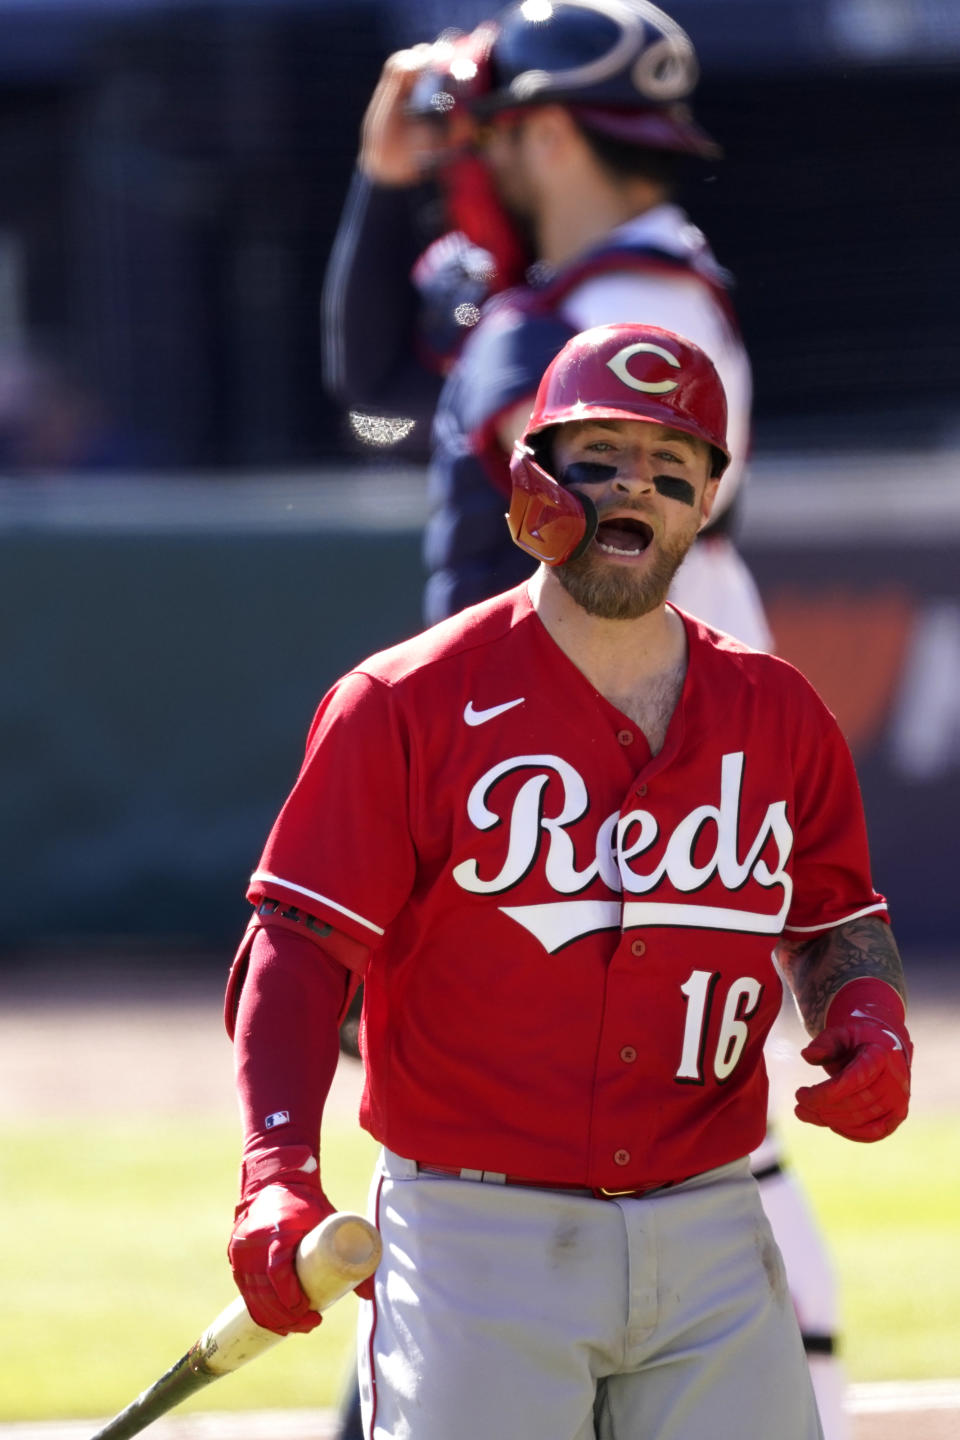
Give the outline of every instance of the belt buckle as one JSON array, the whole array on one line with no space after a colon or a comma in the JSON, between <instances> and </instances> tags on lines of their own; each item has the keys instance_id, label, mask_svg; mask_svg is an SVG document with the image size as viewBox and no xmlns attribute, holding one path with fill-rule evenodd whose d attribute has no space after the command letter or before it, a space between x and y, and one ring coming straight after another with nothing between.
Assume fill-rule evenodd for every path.
<instances>
[{"instance_id":1,"label":"belt buckle","mask_svg":"<svg viewBox=\"0 0 960 1440\"><path fill-rule=\"evenodd\" d=\"M636 1186L621 1190L613 1190L602 1187L598 1187L595 1193L598 1197L610 1199L627 1196L635 1196L641 1193Z\"/></svg>"}]
</instances>

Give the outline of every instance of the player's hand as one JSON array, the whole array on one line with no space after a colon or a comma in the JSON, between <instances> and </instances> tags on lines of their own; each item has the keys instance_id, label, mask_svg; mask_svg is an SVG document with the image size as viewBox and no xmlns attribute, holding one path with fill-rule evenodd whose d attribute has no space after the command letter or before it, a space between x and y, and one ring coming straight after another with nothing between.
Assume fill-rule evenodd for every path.
<instances>
[{"instance_id":1,"label":"player's hand","mask_svg":"<svg viewBox=\"0 0 960 1440\"><path fill-rule=\"evenodd\" d=\"M295 1268L295 1257L301 1239L335 1210L317 1184L278 1182L266 1186L238 1207L236 1222L228 1248L228 1255L235 1280L252 1319L262 1327L282 1335L294 1332L308 1332L321 1323L321 1315L312 1309L300 1285Z\"/></svg>"},{"instance_id":2,"label":"player's hand","mask_svg":"<svg viewBox=\"0 0 960 1440\"><path fill-rule=\"evenodd\" d=\"M800 1053L809 1064L822 1065L831 1078L814 1086L801 1087L797 1092L796 1116L805 1122L829 1128L848 1139L864 1142L876 1141L892 1133L907 1115L910 1090L910 1069L913 1047L906 1028L903 1003L895 990L883 981L865 978L849 982L836 994L828 1010L823 1031Z\"/></svg>"},{"instance_id":3,"label":"player's hand","mask_svg":"<svg viewBox=\"0 0 960 1440\"><path fill-rule=\"evenodd\" d=\"M420 182L430 167L431 162L443 147L443 138L437 126L406 114L407 103L418 78L435 57L435 46L428 44L421 44L392 54L386 61L362 122L358 166L374 183L398 187L411 186Z\"/></svg>"},{"instance_id":4,"label":"player's hand","mask_svg":"<svg viewBox=\"0 0 960 1440\"><path fill-rule=\"evenodd\" d=\"M295 1258L301 1240L335 1210L320 1186L318 1162L307 1146L292 1145L246 1154L241 1173L241 1198L227 1252L235 1280L254 1322L278 1334L310 1331L321 1323L321 1315L312 1309L296 1275ZM373 1298L373 1276L354 1288L362 1298Z\"/></svg>"}]
</instances>

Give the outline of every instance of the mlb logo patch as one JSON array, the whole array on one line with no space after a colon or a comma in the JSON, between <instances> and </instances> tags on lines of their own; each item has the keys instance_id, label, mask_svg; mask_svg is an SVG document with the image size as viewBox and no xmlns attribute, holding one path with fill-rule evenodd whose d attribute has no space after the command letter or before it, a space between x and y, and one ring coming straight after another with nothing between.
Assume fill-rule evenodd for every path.
<instances>
[{"instance_id":1,"label":"mlb logo patch","mask_svg":"<svg viewBox=\"0 0 960 1440\"><path fill-rule=\"evenodd\" d=\"M265 1120L265 1129L271 1129L283 1125L290 1122L290 1112L286 1110L281 1110L268 1115Z\"/></svg>"}]
</instances>

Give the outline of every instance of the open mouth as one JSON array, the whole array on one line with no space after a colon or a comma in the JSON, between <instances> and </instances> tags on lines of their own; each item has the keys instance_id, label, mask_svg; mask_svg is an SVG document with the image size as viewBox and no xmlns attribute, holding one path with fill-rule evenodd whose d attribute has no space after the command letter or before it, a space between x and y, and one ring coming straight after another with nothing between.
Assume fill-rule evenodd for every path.
<instances>
[{"instance_id":1,"label":"open mouth","mask_svg":"<svg viewBox=\"0 0 960 1440\"><path fill-rule=\"evenodd\" d=\"M632 517L621 516L600 522L596 535L596 543L605 553L621 556L639 555L648 548L653 539L653 530L646 522Z\"/></svg>"}]
</instances>

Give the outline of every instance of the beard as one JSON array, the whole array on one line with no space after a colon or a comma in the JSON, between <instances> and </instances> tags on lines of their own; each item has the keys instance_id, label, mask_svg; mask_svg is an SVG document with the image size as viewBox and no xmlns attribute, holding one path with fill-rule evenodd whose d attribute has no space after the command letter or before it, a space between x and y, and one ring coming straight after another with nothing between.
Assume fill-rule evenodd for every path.
<instances>
[{"instance_id":1,"label":"beard","mask_svg":"<svg viewBox=\"0 0 960 1440\"><path fill-rule=\"evenodd\" d=\"M574 601L590 615L609 620L634 620L656 609L665 602L673 578L696 538L697 528L662 545L652 540L650 548L655 552L640 575L629 566L606 562L592 543L582 555L557 567L555 572L561 584Z\"/></svg>"}]
</instances>

